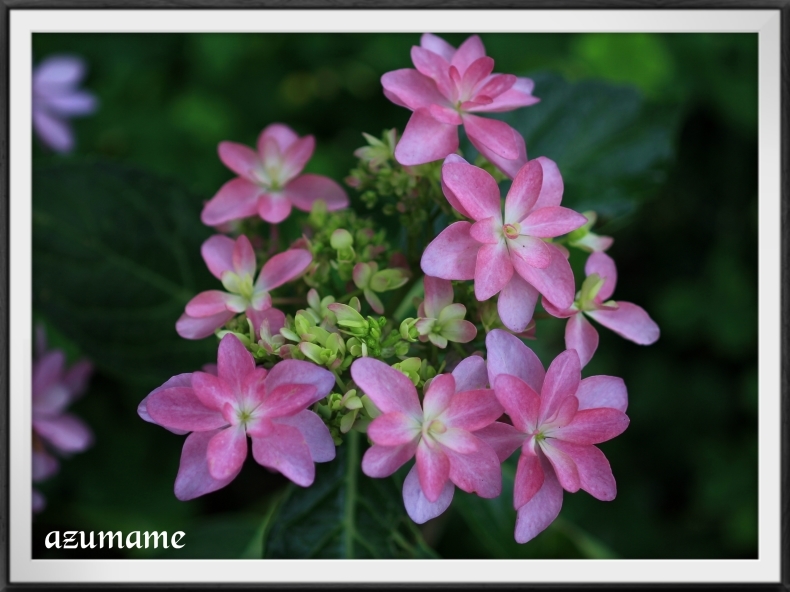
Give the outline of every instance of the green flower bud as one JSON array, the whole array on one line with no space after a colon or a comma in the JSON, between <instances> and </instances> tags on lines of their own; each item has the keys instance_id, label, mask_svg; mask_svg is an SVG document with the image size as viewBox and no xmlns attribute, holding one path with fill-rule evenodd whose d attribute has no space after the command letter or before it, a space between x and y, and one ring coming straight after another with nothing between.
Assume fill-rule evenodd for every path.
<instances>
[{"instance_id":1,"label":"green flower bud","mask_svg":"<svg viewBox=\"0 0 790 592\"><path fill-rule=\"evenodd\" d=\"M352 247L354 240L352 235L346 229L337 229L331 234L330 243L332 248L339 251L348 249Z\"/></svg>"},{"instance_id":2,"label":"green flower bud","mask_svg":"<svg viewBox=\"0 0 790 592\"><path fill-rule=\"evenodd\" d=\"M415 325L417 323L417 319L412 318L408 318L403 320L400 326L399 331L401 337L405 340L411 342L416 342L420 334L418 330Z\"/></svg>"}]
</instances>

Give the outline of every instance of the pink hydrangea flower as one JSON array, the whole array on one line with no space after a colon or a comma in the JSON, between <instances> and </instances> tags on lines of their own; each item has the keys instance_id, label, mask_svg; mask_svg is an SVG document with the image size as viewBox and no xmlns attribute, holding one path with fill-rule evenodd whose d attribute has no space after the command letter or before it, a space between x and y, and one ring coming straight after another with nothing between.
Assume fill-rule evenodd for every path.
<instances>
[{"instance_id":1,"label":"pink hydrangea flower","mask_svg":"<svg viewBox=\"0 0 790 592\"><path fill-rule=\"evenodd\" d=\"M501 121L480 117L477 113L504 112L537 103L539 99L531 95L534 85L530 79L507 74L493 74L494 60L486 56L483 44L478 36L469 37L457 50L440 38L431 34L423 34L420 47L412 47L411 56L416 69L401 69L384 74L381 79L385 96L396 104L411 109L413 113L395 150L395 156L399 163L406 165L417 165L441 159L457 151L459 143L457 127L463 125L467 135L476 149L512 179L527 160L526 147L523 139L513 128Z\"/></svg>"},{"instance_id":2,"label":"pink hydrangea flower","mask_svg":"<svg viewBox=\"0 0 790 592\"><path fill-rule=\"evenodd\" d=\"M436 237L424 251L421 261L422 270L428 275L451 280L474 280L475 296L480 302L500 293L497 308L501 320L508 329L518 333L524 331L532 317L539 293L559 307L566 308L572 304L574 295L574 276L564 253L555 246L542 240L570 232L586 223L586 217L560 205L564 185L556 164L544 157L530 161L519 170L506 197L503 216L498 185L492 176L481 168L470 165L459 156L451 155L442 166L442 181L448 201L462 215L475 220L474 224L464 221L453 223Z\"/></svg>"},{"instance_id":3,"label":"pink hydrangea flower","mask_svg":"<svg viewBox=\"0 0 790 592\"><path fill-rule=\"evenodd\" d=\"M307 408L330 393L335 377L328 371L306 361L282 360L269 371L256 367L252 356L234 334L227 334L220 340L216 375L200 372L175 376L147 396L137 410L142 418L177 433L191 433L185 441L175 485L175 496L181 500L189 500L224 487L238 475L247 456L247 436L251 437L253 458L262 466L278 471L298 485L306 487L314 482L316 462L326 462L335 458L335 447L328 429L318 416Z\"/></svg>"},{"instance_id":4,"label":"pink hydrangea flower","mask_svg":"<svg viewBox=\"0 0 790 592\"><path fill-rule=\"evenodd\" d=\"M227 167L239 176L226 183L210 201L206 203L201 215L202 222L212 227L231 221L257 215L266 221L275 224L280 223L288 217L293 207L309 212L316 201L323 200L330 211L346 208L349 202L346 192L331 178L314 174L300 174L312 155L315 147L315 140L313 136L300 137L290 128L282 124L271 124L262 131L257 141L257 151L243 145L227 141L219 143L218 150L220 159Z\"/></svg>"},{"instance_id":5,"label":"pink hydrangea flower","mask_svg":"<svg viewBox=\"0 0 790 592\"><path fill-rule=\"evenodd\" d=\"M501 491L501 468L497 455L493 448L476 436L475 432L490 424L502 414L502 408L491 390L486 388L485 362L479 356L473 356L461 362L452 374L439 375L431 381L425 393L422 409L416 389L408 377L380 361L370 358L359 358L351 365L351 373L355 383L368 395L382 413L368 425L368 435L374 444L366 452L362 461L362 470L368 476L378 478L387 477L416 455L416 462L406 477L403 487L403 498L408 515L417 523L423 523L445 511L451 502L456 486L467 492L475 492L483 498L496 498Z\"/></svg>"},{"instance_id":6,"label":"pink hydrangea flower","mask_svg":"<svg viewBox=\"0 0 790 592\"><path fill-rule=\"evenodd\" d=\"M566 350L555 359L546 372L536 355L516 337L502 330L493 330L486 338L489 382L514 425L497 423L481 435L497 450L500 460L506 459L516 448L522 447L515 477L514 504L517 514L515 538L518 543L525 543L544 530L558 515L562 505L563 489L572 492L583 489L599 500L610 501L616 496L616 484L609 464L603 453L594 445L614 438L625 430L629 422L625 412L627 405L627 392L622 379L609 376L594 376L581 380L581 367L576 350Z\"/></svg>"},{"instance_id":7,"label":"pink hydrangea flower","mask_svg":"<svg viewBox=\"0 0 790 592\"><path fill-rule=\"evenodd\" d=\"M32 478L34 482L42 481L55 474L59 467L58 460L47 451L47 446L61 454L69 454L83 451L89 447L93 440L92 432L83 421L73 415L65 413L65 408L83 394L93 369L91 364L86 360L79 361L67 370L65 366L65 354L60 350L47 351L46 340L43 328L39 327L37 331L37 356L33 363L32 390L32 425L33 431ZM34 488L32 501L34 513L43 510L45 503L43 495Z\"/></svg>"},{"instance_id":8,"label":"pink hydrangea flower","mask_svg":"<svg viewBox=\"0 0 790 592\"><path fill-rule=\"evenodd\" d=\"M55 55L47 58L34 69L32 80L32 116L33 126L41 141L56 152L70 152L74 146L74 135L68 120L72 117L88 115L96 110L98 102L94 94L76 88L85 76L86 68L84 60L75 56L65 55Z\"/></svg>"},{"instance_id":9,"label":"pink hydrangea flower","mask_svg":"<svg viewBox=\"0 0 790 592\"><path fill-rule=\"evenodd\" d=\"M291 249L273 256L263 266L254 284L253 279L256 268L256 257L249 239L243 234L234 240L222 235L215 235L206 240L201 247L202 256L212 274L221 281L227 291L215 290L201 292L186 304L185 312L176 323L176 329L179 335L187 339L200 339L208 336L239 313L246 312L257 334L264 321L268 320L271 327L282 327L284 323L284 314L272 306L270 291L300 276L312 262L312 256L309 251L301 249Z\"/></svg>"},{"instance_id":10,"label":"pink hydrangea flower","mask_svg":"<svg viewBox=\"0 0 790 592\"><path fill-rule=\"evenodd\" d=\"M616 267L612 258L602 252L594 252L589 257L585 266L586 278L572 306L563 310L544 300L544 307L549 314L561 318L568 318L565 331L566 349L575 349L579 355L582 368L591 360L599 342L599 336L595 328L584 316L588 316L626 339L641 345L649 345L657 341L660 335L660 329L644 309L632 303L609 300L614 291L617 277Z\"/></svg>"},{"instance_id":11,"label":"pink hydrangea flower","mask_svg":"<svg viewBox=\"0 0 790 592\"><path fill-rule=\"evenodd\" d=\"M477 331L473 323L465 320L466 308L463 304L453 302L454 295L451 281L425 275L424 282L425 300L421 303L418 309L419 318L415 324L421 342L429 341L438 347L445 348L448 342L467 343L476 337Z\"/></svg>"}]
</instances>

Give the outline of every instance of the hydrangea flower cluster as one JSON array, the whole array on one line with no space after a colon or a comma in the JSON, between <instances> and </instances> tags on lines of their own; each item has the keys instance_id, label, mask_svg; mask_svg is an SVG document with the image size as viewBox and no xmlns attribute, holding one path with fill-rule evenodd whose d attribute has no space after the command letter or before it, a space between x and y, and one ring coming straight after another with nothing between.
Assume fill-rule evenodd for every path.
<instances>
[{"instance_id":1,"label":"hydrangea flower cluster","mask_svg":"<svg viewBox=\"0 0 790 592\"><path fill-rule=\"evenodd\" d=\"M36 329L36 356L33 363L32 380L32 428L33 432L32 465L32 478L34 482L44 481L59 471L59 461L50 452L68 455L86 450L93 443L93 435L90 428L80 419L64 410L83 394L93 370L92 364L86 360L80 360L67 369L65 352L58 349L49 350L43 326ZM47 500L35 487L32 492L32 511L38 512L44 509Z\"/></svg>"},{"instance_id":2,"label":"hydrangea flower cluster","mask_svg":"<svg viewBox=\"0 0 790 592\"><path fill-rule=\"evenodd\" d=\"M537 103L531 80L493 72L494 64L476 35L456 49L435 35L425 34L411 55L415 69L396 70L381 77L385 97L413 112L400 138L395 130L385 131L381 139L365 134L369 145L356 151L360 162L345 181L370 208L380 205L383 215L399 215L403 232L393 240L376 222L349 211L347 193L330 178L302 173L316 142L277 122L262 130L255 150L229 141L219 144L219 159L236 174L203 208L202 222L223 232L206 240L201 251L207 266L225 289L200 292L188 302L175 330L186 339L220 338L216 371L178 374L150 393L139 406L140 417L186 437L175 485L176 497L189 500L227 486L243 468L251 438L253 460L306 488L316 480L315 463L333 461L337 448L365 433L369 443L358 468L369 478L387 478L415 459L403 476L402 496L407 515L418 524L440 516L451 504L456 490L492 499L502 493L502 465L518 450L514 491L515 539L524 544L549 526L561 509L563 493L583 490L603 501L615 499L616 487L610 464L596 445L618 436L628 427L626 387L618 377L581 375L598 346L598 334L586 317L643 346L657 341L660 329L639 305L611 300L617 278L614 260L606 253L614 240L591 232L597 215L562 206L564 185L558 164L545 155L528 160L525 139L506 123L479 114L508 111ZM551 318L567 319L564 350L546 368L521 338L540 338L537 322L557 322ZM459 127L485 161L476 167L459 154ZM578 288L570 262L572 250L586 257L585 277ZM491 171L513 180L504 198ZM281 223L292 217L302 234L288 237ZM237 223L248 218L264 220L271 226Z\"/></svg>"}]
</instances>

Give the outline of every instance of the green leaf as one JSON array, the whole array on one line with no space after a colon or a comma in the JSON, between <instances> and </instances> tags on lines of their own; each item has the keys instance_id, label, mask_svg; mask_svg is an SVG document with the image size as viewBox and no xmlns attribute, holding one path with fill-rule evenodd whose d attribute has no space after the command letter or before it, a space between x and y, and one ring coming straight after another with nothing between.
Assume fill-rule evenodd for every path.
<instances>
[{"instance_id":1,"label":"green leaf","mask_svg":"<svg viewBox=\"0 0 790 592\"><path fill-rule=\"evenodd\" d=\"M155 387L173 374L195 370L216 356L216 340L188 341L176 335L175 324L187 301L202 289L216 287L200 255L200 245L211 233L199 220L201 200L170 181L116 164L94 162L58 165L37 170L34 175L33 200L33 307L64 335L75 341L100 370L145 389Z\"/></svg>"},{"instance_id":2,"label":"green leaf","mask_svg":"<svg viewBox=\"0 0 790 592\"><path fill-rule=\"evenodd\" d=\"M648 105L637 89L594 80L571 83L553 75L539 74L531 76L535 83L534 94L542 100L538 104L503 114L500 118L510 124L525 137L529 159L545 156L557 162L565 184L563 205L581 211L592 209L609 219L630 213L640 201L653 195L666 177L666 168L674 156L673 142L678 122L678 113Z\"/></svg>"},{"instance_id":3,"label":"green leaf","mask_svg":"<svg viewBox=\"0 0 790 592\"><path fill-rule=\"evenodd\" d=\"M361 474L359 433L351 431L344 444L337 449L338 457L331 462L317 465L316 483L306 489L291 485L273 521L265 546L265 557L270 558L425 558L436 557L435 553L425 545L416 527L406 515L399 488L394 479L373 479Z\"/></svg>"},{"instance_id":4,"label":"green leaf","mask_svg":"<svg viewBox=\"0 0 790 592\"><path fill-rule=\"evenodd\" d=\"M227 514L202 519L191 526L182 541L184 547L180 549L170 549L160 554L162 558L179 559L259 559L262 553L264 532L268 523L269 515L263 517L251 514Z\"/></svg>"}]
</instances>

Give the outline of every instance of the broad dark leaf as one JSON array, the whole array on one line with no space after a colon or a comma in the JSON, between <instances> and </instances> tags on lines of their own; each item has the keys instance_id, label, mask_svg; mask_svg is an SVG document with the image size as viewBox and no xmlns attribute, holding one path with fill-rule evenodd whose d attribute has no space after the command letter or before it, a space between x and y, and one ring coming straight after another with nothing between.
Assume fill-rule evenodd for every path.
<instances>
[{"instance_id":1,"label":"broad dark leaf","mask_svg":"<svg viewBox=\"0 0 790 592\"><path fill-rule=\"evenodd\" d=\"M338 457L331 462L318 465L315 484L305 489L292 485L273 520L265 547L265 557L270 558L428 558L437 556L423 542L415 526L405 513L400 491L393 478L383 479L372 479L361 473L359 448L361 436L353 431L345 444L338 448Z\"/></svg>"},{"instance_id":2,"label":"broad dark leaf","mask_svg":"<svg viewBox=\"0 0 790 592\"><path fill-rule=\"evenodd\" d=\"M33 193L33 306L64 334L77 343L98 368L122 380L151 388L176 373L194 370L215 357L216 341L189 342L176 335L175 324L187 301L200 290L215 285L200 256L200 245L212 232L199 222L201 199L173 183L141 171L107 163L62 164L35 171Z\"/></svg>"}]
</instances>

